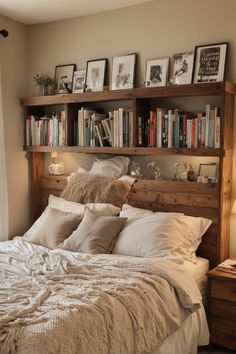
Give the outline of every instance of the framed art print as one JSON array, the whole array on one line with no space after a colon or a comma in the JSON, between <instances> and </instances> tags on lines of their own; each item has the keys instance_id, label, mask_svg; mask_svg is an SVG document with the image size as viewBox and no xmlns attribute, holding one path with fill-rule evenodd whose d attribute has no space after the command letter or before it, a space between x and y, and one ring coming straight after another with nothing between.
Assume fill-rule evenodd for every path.
<instances>
[{"instance_id":1,"label":"framed art print","mask_svg":"<svg viewBox=\"0 0 236 354\"><path fill-rule=\"evenodd\" d=\"M74 64L68 64L64 65L60 65L56 66L55 71L55 92L56 94L65 93L71 93L72 91L73 76L76 65Z\"/></svg>"},{"instance_id":2,"label":"framed art print","mask_svg":"<svg viewBox=\"0 0 236 354\"><path fill-rule=\"evenodd\" d=\"M125 89L129 89L134 87L135 63L136 65L136 54L128 54L130 55L115 57L113 58L112 73L112 90Z\"/></svg>"},{"instance_id":3,"label":"framed art print","mask_svg":"<svg viewBox=\"0 0 236 354\"><path fill-rule=\"evenodd\" d=\"M187 84L191 84L192 80L193 65L194 57L194 53L192 52L184 52L186 53L175 54L173 57L173 84L178 85Z\"/></svg>"},{"instance_id":4,"label":"framed art print","mask_svg":"<svg viewBox=\"0 0 236 354\"><path fill-rule=\"evenodd\" d=\"M167 84L169 68L169 58L159 58L161 59L156 59L148 60L146 66L146 74L145 85L149 87L162 86L166 86Z\"/></svg>"},{"instance_id":5,"label":"framed art print","mask_svg":"<svg viewBox=\"0 0 236 354\"><path fill-rule=\"evenodd\" d=\"M87 62L86 81L86 91L90 91L94 92L99 91L103 91L107 65L108 60L106 59L99 59L95 60L91 60Z\"/></svg>"},{"instance_id":6,"label":"framed art print","mask_svg":"<svg viewBox=\"0 0 236 354\"><path fill-rule=\"evenodd\" d=\"M228 44L228 41L223 43L213 44L200 46L196 46L195 49L194 62L194 66L193 83L220 82L224 80L225 67Z\"/></svg>"},{"instance_id":7,"label":"framed art print","mask_svg":"<svg viewBox=\"0 0 236 354\"><path fill-rule=\"evenodd\" d=\"M74 72L73 87L73 93L80 93L84 92L86 76L86 70L79 70Z\"/></svg>"}]
</instances>

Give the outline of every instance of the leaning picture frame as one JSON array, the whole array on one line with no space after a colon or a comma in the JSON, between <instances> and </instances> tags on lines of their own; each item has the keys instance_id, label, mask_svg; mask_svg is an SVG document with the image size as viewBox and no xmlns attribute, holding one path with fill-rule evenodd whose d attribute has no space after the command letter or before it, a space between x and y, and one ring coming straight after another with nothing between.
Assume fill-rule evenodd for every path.
<instances>
[{"instance_id":1,"label":"leaning picture frame","mask_svg":"<svg viewBox=\"0 0 236 354\"><path fill-rule=\"evenodd\" d=\"M138 54L134 53L133 54L125 55L126 56L113 57L112 66L111 90L127 89L130 89L134 87L134 81L136 65L136 59L137 55Z\"/></svg>"},{"instance_id":2,"label":"leaning picture frame","mask_svg":"<svg viewBox=\"0 0 236 354\"><path fill-rule=\"evenodd\" d=\"M71 93L72 91L73 76L76 65L74 64L67 64L63 65L60 65L56 66L55 71L55 92L56 94L67 93Z\"/></svg>"},{"instance_id":3,"label":"leaning picture frame","mask_svg":"<svg viewBox=\"0 0 236 354\"><path fill-rule=\"evenodd\" d=\"M79 70L74 72L73 84L73 88L72 92L75 93L80 93L84 92L85 86L86 74L86 70Z\"/></svg>"},{"instance_id":4,"label":"leaning picture frame","mask_svg":"<svg viewBox=\"0 0 236 354\"><path fill-rule=\"evenodd\" d=\"M172 81L174 85L176 85L191 84L192 80L193 67L194 57L194 52L184 52L186 53L181 53L173 55L173 70Z\"/></svg>"},{"instance_id":5,"label":"leaning picture frame","mask_svg":"<svg viewBox=\"0 0 236 354\"><path fill-rule=\"evenodd\" d=\"M147 60L146 66L145 85L147 87L153 87L166 86L167 84L169 69L169 58L157 58L159 59L155 59Z\"/></svg>"},{"instance_id":6,"label":"leaning picture frame","mask_svg":"<svg viewBox=\"0 0 236 354\"><path fill-rule=\"evenodd\" d=\"M193 79L192 80L193 83L203 83L218 82L222 82L224 79L227 54L228 42L223 42L223 43L195 46Z\"/></svg>"},{"instance_id":7,"label":"leaning picture frame","mask_svg":"<svg viewBox=\"0 0 236 354\"><path fill-rule=\"evenodd\" d=\"M217 182L218 176L218 169L219 167L217 162L203 162L205 163L200 163L199 166L198 173L198 177L205 177L211 182Z\"/></svg>"},{"instance_id":8,"label":"leaning picture frame","mask_svg":"<svg viewBox=\"0 0 236 354\"><path fill-rule=\"evenodd\" d=\"M103 91L105 82L108 63L108 58L105 58L101 59L91 60L87 61L86 78L85 91L89 91L94 92L99 91Z\"/></svg>"}]
</instances>

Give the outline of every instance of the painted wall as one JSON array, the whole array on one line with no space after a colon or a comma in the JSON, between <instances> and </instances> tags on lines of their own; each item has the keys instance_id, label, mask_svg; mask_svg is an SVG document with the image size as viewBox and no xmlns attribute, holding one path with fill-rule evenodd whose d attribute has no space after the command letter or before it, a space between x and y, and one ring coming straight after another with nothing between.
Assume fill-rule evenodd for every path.
<instances>
[{"instance_id":1,"label":"painted wall","mask_svg":"<svg viewBox=\"0 0 236 354\"><path fill-rule=\"evenodd\" d=\"M3 107L6 153L7 176L8 182L9 208L10 236L17 235L21 235L27 225L29 225L29 190L28 185L29 181L28 174L28 162L22 149L24 138L23 110L20 104L20 98L26 94L26 90L27 84L26 80L27 64L27 31L25 26L16 22L12 21L0 16L1 27L9 30L9 37L5 38L0 38L0 62L2 74Z\"/></svg>"}]
</instances>

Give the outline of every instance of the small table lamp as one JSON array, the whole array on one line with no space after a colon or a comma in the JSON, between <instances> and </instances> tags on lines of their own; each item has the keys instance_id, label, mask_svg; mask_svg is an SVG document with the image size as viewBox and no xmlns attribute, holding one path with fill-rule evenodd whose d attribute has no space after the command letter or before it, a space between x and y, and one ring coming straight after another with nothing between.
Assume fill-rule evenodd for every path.
<instances>
[{"instance_id":1,"label":"small table lamp","mask_svg":"<svg viewBox=\"0 0 236 354\"><path fill-rule=\"evenodd\" d=\"M51 158L53 159L53 163L49 165L48 170L49 168L49 174L52 175L63 175L65 171L65 170L64 166L62 162L60 163L57 162L58 154L58 152L54 151L52 151L51 154Z\"/></svg>"}]
</instances>

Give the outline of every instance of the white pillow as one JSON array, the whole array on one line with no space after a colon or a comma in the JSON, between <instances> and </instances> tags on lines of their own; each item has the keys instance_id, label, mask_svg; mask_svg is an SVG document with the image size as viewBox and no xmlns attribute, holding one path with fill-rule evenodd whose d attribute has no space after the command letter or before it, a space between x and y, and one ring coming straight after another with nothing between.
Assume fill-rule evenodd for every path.
<instances>
[{"instance_id":1,"label":"white pillow","mask_svg":"<svg viewBox=\"0 0 236 354\"><path fill-rule=\"evenodd\" d=\"M120 212L120 216L129 218L119 235L116 243L111 253L144 257L166 257L173 256L195 262L195 252L201 241L201 238L212 222L207 219L196 217L192 217L170 213L159 212L155 213L147 213L142 216L138 210L131 211L131 209Z\"/></svg>"},{"instance_id":2,"label":"white pillow","mask_svg":"<svg viewBox=\"0 0 236 354\"><path fill-rule=\"evenodd\" d=\"M62 211L80 215L84 215L86 205L91 211L94 211L101 215L110 216L114 216L118 215L121 209L111 204L101 203L89 203L85 205L79 203L68 201L62 198L54 196L55 195L50 195L49 198L48 206L27 232L22 237L26 240L31 237L32 237L42 224L46 218L49 207Z\"/></svg>"},{"instance_id":3,"label":"white pillow","mask_svg":"<svg viewBox=\"0 0 236 354\"><path fill-rule=\"evenodd\" d=\"M139 218L150 215L157 214L161 217L162 216L169 216L167 217L179 216L184 215L184 213L166 212L156 212L156 213L152 211L147 209L137 208L132 206L128 204L124 204L122 207L121 213L120 216L123 216L128 218L128 220L136 218Z\"/></svg>"},{"instance_id":4,"label":"white pillow","mask_svg":"<svg viewBox=\"0 0 236 354\"><path fill-rule=\"evenodd\" d=\"M91 169L90 169L89 173L94 174L117 177L117 178L122 176L123 175L127 175L129 166L130 160L128 157L120 156L116 156L116 157L105 159L96 159L93 164Z\"/></svg>"}]
</instances>

